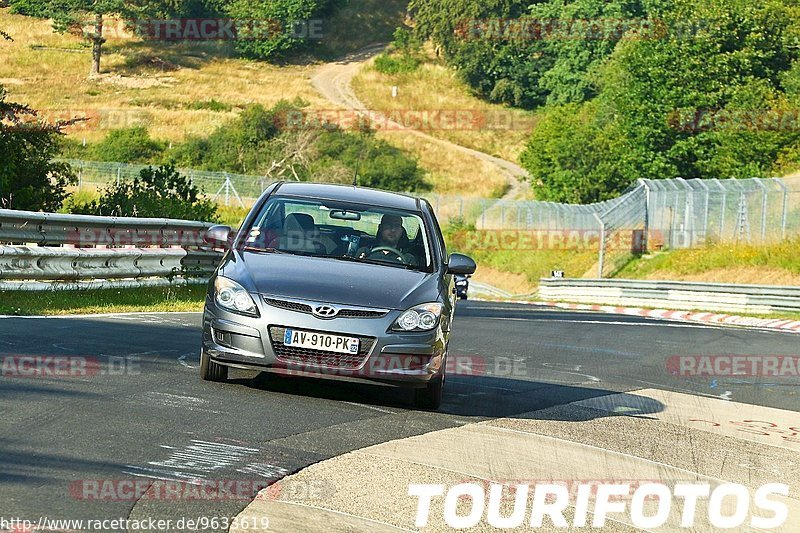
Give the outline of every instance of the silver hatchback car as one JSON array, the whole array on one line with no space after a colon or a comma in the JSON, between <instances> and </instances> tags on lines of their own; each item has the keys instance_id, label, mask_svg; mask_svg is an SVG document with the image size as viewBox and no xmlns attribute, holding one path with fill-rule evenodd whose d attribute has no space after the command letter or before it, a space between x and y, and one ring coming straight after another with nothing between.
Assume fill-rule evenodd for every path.
<instances>
[{"instance_id":1,"label":"silver hatchback car","mask_svg":"<svg viewBox=\"0 0 800 533\"><path fill-rule=\"evenodd\" d=\"M414 387L416 407L436 410L441 402L449 342L455 306L456 291L453 276L472 274L477 267L471 258L458 254L447 255L443 236L430 204L421 198L358 187L293 182L272 184L255 205L236 234L227 226L215 226L207 232L206 241L228 249L209 284L204 313L200 372L203 380L226 381L229 367L310 377Z\"/></svg>"}]
</instances>

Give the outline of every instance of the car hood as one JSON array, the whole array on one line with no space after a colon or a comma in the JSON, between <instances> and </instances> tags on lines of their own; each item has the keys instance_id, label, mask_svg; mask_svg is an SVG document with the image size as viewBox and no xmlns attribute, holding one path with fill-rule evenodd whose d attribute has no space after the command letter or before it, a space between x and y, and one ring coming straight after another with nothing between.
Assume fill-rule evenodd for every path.
<instances>
[{"instance_id":1,"label":"car hood","mask_svg":"<svg viewBox=\"0 0 800 533\"><path fill-rule=\"evenodd\" d=\"M439 276L434 273L427 273L379 265L364 264L330 259L278 254L270 254L241 251L233 251L220 270L220 274L235 280L244 286L249 292L281 297L308 300L315 302L403 310L414 305L438 300L441 289Z\"/></svg>"}]
</instances>

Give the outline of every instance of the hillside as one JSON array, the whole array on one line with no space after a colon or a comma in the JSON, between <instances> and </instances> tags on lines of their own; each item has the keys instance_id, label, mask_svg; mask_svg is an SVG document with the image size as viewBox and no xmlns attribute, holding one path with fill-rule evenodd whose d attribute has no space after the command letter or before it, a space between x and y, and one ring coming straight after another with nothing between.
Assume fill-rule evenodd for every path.
<instances>
[{"instance_id":1,"label":"hillside","mask_svg":"<svg viewBox=\"0 0 800 533\"><path fill-rule=\"evenodd\" d=\"M0 41L0 51L7 60L0 64L0 84L6 88L12 101L23 102L40 111L40 116L48 121L88 116L88 120L66 129L67 137L83 143L97 143L114 129L145 125L152 137L178 143L189 136L205 136L234 118L248 105L260 104L267 108L284 99L302 101L309 110L329 110L339 106L324 98L310 81L327 64L309 57L282 65L239 59L229 42L199 42L169 43L138 40L115 30L121 27L119 21L108 21L108 41L104 46L102 62L103 75L91 80L87 77L91 55L87 43L79 37L54 33L48 21L12 14L6 9L0 9L0 26L15 38L13 42ZM435 193L498 196L506 190L505 180L488 163L476 164L448 147L427 143L404 133L397 132L385 136L388 141L418 158ZM404 16L406 1L393 0L388 2L347 2L328 23L328 31L319 48L326 54L349 52L370 42L387 41ZM363 31L354 32L351 25L356 19Z\"/></svg>"}]
</instances>

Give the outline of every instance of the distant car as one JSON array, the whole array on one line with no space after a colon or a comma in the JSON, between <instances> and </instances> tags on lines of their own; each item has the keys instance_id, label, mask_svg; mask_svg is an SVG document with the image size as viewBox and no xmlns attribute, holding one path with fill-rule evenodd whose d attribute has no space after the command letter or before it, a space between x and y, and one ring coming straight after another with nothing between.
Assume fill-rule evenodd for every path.
<instances>
[{"instance_id":1,"label":"distant car","mask_svg":"<svg viewBox=\"0 0 800 533\"><path fill-rule=\"evenodd\" d=\"M419 408L437 409L441 402L456 292L454 276L471 275L477 267L471 258L455 253L448 256L438 222L429 203L420 198L357 187L293 182L273 184L260 198L235 236L227 226L214 226L207 232L206 241L228 248L221 263L210 281L204 311L200 372L203 380L226 381L229 367L369 383L381 383L415 388L415 403Z\"/></svg>"},{"instance_id":2,"label":"distant car","mask_svg":"<svg viewBox=\"0 0 800 533\"><path fill-rule=\"evenodd\" d=\"M455 284L457 293L457 297L462 300L468 300L469 282L469 275L455 275Z\"/></svg>"}]
</instances>

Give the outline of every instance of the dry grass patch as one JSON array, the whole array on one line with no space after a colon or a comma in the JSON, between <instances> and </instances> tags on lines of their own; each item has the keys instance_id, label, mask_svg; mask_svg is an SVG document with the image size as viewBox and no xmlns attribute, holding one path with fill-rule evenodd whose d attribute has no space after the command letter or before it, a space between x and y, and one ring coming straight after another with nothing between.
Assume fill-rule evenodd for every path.
<instances>
[{"instance_id":1,"label":"dry grass patch","mask_svg":"<svg viewBox=\"0 0 800 533\"><path fill-rule=\"evenodd\" d=\"M158 43L111 37L105 46L101 64L104 74L93 80L87 79L92 56L81 37L53 33L50 22L8 13L9 9L0 9L0 27L14 38L13 42L0 41L0 80L13 80L3 84L10 94L8 99L29 104L44 115L59 118L66 116L94 116L90 123L67 130L68 136L93 142L103 138L110 129L140 124L143 111L147 125L154 136L174 141L181 140L188 134L205 135L235 115L231 112L188 108L192 103L213 99L237 108L256 103L269 107L282 99L302 98L313 106L325 106L324 102L309 82L316 65L299 65L279 66L234 58L229 43ZM157 103L169 102L172 109L164 110Z\"/></svg>"},{"instance_id":2,"label":"dry grass patch","mask_svg":"<svg viewBox=\"0 0 800 533\"><path fill-rule=\"evenodd\" d=\"M537 287L529 281L526 275L517 273L512 273L495 269L481 263L472 278L475 281L493 286L508 292L514 295L529 295L536 291Z\"/></svg>"},{"instance_id":3,"label":"dry grass patch","mask_svg":"<svg viewBox=\"0 0 800 533\"><path fill-rule=\"evenodd\" d=\"M536 120L532 113L491 104L472 96L468 86L461 81L453 71L434 61L424 64L414 72L387 76L377 71L372 61L363 68L353 81L353 89L368 108L384 112L413 110L417 111L456 110L465 110L478 120L475 126L468 122L466 126L446 127L424 130L431 135L511 161L516 162L524 149ZM392 97L392 86L398 86L398 97Z\"/></svg>"},{"instance_id":4,"label":"dry grass patch","mask_svg":"<svg viewBox=\"0 0 800 533\"><path fill-rule=\"evenodd\" d=\"M433 192L446 195L458 195L488 198L502 196L507 187L507 181L498 171L496 166L407 132L397 131L377 133L379 137L404 150L413 154L418 158L420 166L427 172L426 179L433 187Z\"/></svg>"},{"instance_id":5,"label":"dry grass patch","mask_svg":"<svg viewBox=\"0 0 800 533\"><path fill-rule=\"evenodd\" d=\"M725 283L792 286L800 286L800 274L782 269L746 267L733 267L721 269L715 269L700 273L690 274L683 274L668 270L651 272L646 275L644 279L653 280L664 280L713 283Z\"/></svg>"}]
</instances>

